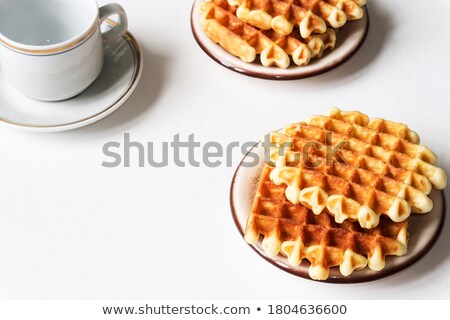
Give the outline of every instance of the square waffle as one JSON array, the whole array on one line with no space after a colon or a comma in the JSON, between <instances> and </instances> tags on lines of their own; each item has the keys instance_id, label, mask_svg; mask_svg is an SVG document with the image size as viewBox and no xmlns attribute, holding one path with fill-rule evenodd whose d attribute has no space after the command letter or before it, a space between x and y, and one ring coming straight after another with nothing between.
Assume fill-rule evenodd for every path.
<instances>
[{"instance_id":1,"label":"square waffle","mask_svg":"<svg viewBox=\"0 0 450 320\"><path fill-rule=\"evenodd\" d=\"M400 256L406 253L408 235L407 231L408 221L398 223L382 218L378 226L370 230L361 228L358 223L346 221L340 224L336 223L326 211L317 215L301 204L292 204L285 196L286 186L273 183L269 177L275 168L266 165L262 172L250 215L249 215L245 232L245 240L251 244L256 244L262 237L262 247L266 255L272 258L280 254L286 256L290 265L297 266L305 259L310 262L309 274L312 279L319 280L326 280L329 275L329 269L333 267L339 267L341 274L345 276L352 274L354 270L362 269L367 266L371 269L378 271L383 269L385 265L385 257L392 255Z\"/></svg>"},{"instance_id":2,"label":"square waffle","mask_svg":"<svg viewBox=\"0 0 450 320\"><path fill-rule=\"evenodd\" d=\"M423 214L432 211L433 204L428 195L433 187L440 190L446 187L447 176L441 168L436 167L437 157L429 148L419 144L419 136L404 125L381 119L370 120L367 116L357 112L343 112L338 109L332 109L327 116L314 116L304 122L286 126L282 132L272 132L271 137L272 147L270 151L271 161L276 164L276 168L271 174L272 181L278 185L286 185L286 198L294 204L301 203L318 214L325 210L334 216L336 222L351 221L358 221L363 228L370 229L378 226L382 215L396 222L406 221L411 212ZM337 148L331 159L329 152L332 148Z\"/></svg>"},{"instance_id":3,"label":"square waffle","mask_svg":"<svg viewBox=\"0 0 450 320\"><path fill-rule=\"evenodd\" d=\"M329 0L327 1L317 0L227 0L230 5L237 7L236 15L241 20L261 30L273 30L282 35L288 35L297 27L302 37L307 38L314 33L325 33L328 27L335 28L341 28L349 20L354 20L361 19L364 14L362 7L366 1L340 0Z\"/></svg>"},{"instance_id":4,"label":"square waffle","mask_svg":"<svg viewBox=\"0 0 450 320\"><path fill-rule=\"evenodd\" d=\"M302 20L304 25L309 27L311 31L306 31L301 28L290 28L289 32L280 32L280 28L256 28L257 23L250 23L255 15L255 10L249 13L247 19L242 17L243 7L247 2L240 4L236 1L218 0L210 0L202 3L200 7L200 20L203 29L210 39L221 46L228 52L246 62L254 62L259 54L261 63L267 67L275 65L280 68L287 68L292 62L299 66L308 65L312 59L320 59L325 51L334 49L336 42L336 33L334 29L326 27L326 23L322 21L323 28L313 27L315 21L312 17L312 11L305 9L309 18ZM289 2L277 1L284 6L296 6ZM320 1L329 6L328 2Z\"/></svg>"}]
</instances>

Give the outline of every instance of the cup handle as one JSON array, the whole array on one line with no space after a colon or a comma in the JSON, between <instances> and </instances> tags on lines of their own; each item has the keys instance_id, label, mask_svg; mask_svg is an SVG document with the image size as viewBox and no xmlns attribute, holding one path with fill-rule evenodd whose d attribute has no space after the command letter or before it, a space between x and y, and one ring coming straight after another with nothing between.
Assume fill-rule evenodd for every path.
<instances>
[{"instance_id":1,"label":"cup handle","mask_svg":"<svg viewBox=\"0 0 450 320\"><path fill-rule=\"evenodd\" d=\"M101 7L99 10L99 14L100 24L101 24L109 17L113 15L119 15L119 20L117 24L111 29L107 31L102 34L103 39L107 42L111 42L122 36L127 32L128 28L128 21L126 13L122 6L116 3L111 3Z\"/></svg>"}]
</instances>

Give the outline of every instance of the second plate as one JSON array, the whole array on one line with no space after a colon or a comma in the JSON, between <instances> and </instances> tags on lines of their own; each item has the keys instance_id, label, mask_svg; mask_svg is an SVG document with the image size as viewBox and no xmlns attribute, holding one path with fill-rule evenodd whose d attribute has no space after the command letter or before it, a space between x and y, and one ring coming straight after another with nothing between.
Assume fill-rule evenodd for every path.
<instances>
[{"instance_id":1,"label":"second plate","mask_svg":"<svg viewBox=\"0 0 450 320\"><path fill-rule=\"evenodd\" d=\"M384 269L378 272L366 268L361 270L356 270L348 277L341 275L338 268L331 268L329 278L324 282L335 283L354 283L371 281L383 278L403 270L414 264L428 253L437 241L444 225L445 219L445 203L444 192L433 190L430 195L435 207L430 213L420 216L412 216L409 220L409 226L408 230L409 234L408 251L404 256L398 257L386 257L386 265ZM232 182L230 199L233 218L240 233L243 237L245 230L248 216L251 211L253 201L257 188L261 172L264 166L264 156L262 148L258 145L249 151L259 155L260 162L258 166L249 167L242 164L245 163L252 163L253 157L246 156L241 163L236 172ZM260 256L277 267L283 270L300 277L311 280L308 273L310 264L306 261L296 267L292 267L284 256L279 255L274 258L270 258L265 254L260 241L255 245L251 246Z\"/></svg>"},{"instance_id":2,"label":"second plate","mask_svg":"<svg viewBox=\"0 0 450 320\"><path fill-rule=\"evenodd\" d=\"M212 41L204 32L200 23L199 7L204 0L196 0L191 13L191 26L194 37L198 44L208 56L221 65L236 72L253 77L272 80L293 80L311 77L324 73L333 69L345 62L354 55L363 44L368 32L369 26L369 16L367 6L364 7L364 17L360 20L350 22L340 29L337 37L337 41L335 49L327 53L320 59L313 61L308 66L292 66L286 69L282 69L275 67L266 67L258 63L247 63L236 57L230 54L217 44Z\"/></svg>"}]
</instances>

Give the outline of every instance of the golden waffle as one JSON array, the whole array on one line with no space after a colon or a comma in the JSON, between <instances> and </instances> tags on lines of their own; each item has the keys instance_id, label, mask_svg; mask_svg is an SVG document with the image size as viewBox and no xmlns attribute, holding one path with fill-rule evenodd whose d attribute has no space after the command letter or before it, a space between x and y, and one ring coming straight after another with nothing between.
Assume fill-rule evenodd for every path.
<instances>
[{"instance_id":1,"label":"golden waffle","mask_svg":"<svg viewBox=\"0 0 450 320\"><path fill-rule=\"evenodd\" d=\"M293 32L289 35L283 36L271 31L262 31L253 27L249 24L240 20L236 15L236 8L229 5L226 0L213 0L202 3L200 8L201 14L201 23L203 28L206 33L214 42L219 44L228 52L246 62L253 62L259 54L261 62L264 66L270 66L275 65L281 68L287 68L290 64L290 55L295 64L300 66L307 65L311 59L320 58L325 50L334 48L336 41L336 36L333 29L329 29L323 34L311 36L305 39L301 37L299 32Z\"/></svg>"},{"instance_id":2,"label":"golden waffle","mask_svg":"<svg viewBox=\"0 0 450 320\"><path fill-rule=\"evenodd\" d=\"M365 3L365 0L358 1L348 0L328 0L326 1L317 0L228 0L229 5L237 7L237 17L241 20L261 30L268 30L272 29L276 32L282 35L289 35L297 25L303 39L314 33L323 33L327 30L327 26L334 28L340 28L349 20L356 20L362 18L364 14L362 7Z\"/></svg>"},{"instance_id":3,"label":"golden waffle","mask_svg":"<svg viewBox=\"0 0 450 320\"><path fill-rule=\"evenodd\" d=\"M381 219L380 224L376 228L369 230L360 228L357 223L345 222L338 224L332 220L330 215L324 213L317 215L301 204L293 204L285 198L286 187L282 185L276 185L269 179L273 168L265 166L261 175L259 184L248 220L244 239L251 244L257 243L262 235L262 247L267 256L273 258L280 253L286 256L290 265L297 266L306 258L311 264L309 274L314 280L326 280L329 275L329 268L339 266L342 275L348 276L355 270L364 268L368 265L370 269L378 271L383 269L385 265L385 256L394 255L400 256L406 253L407 247L407 222L395 223L387 219Z\"/></svg>"},{"instance_id":4,"label":"golden waffle","mask_svg":"<svg viewBox=\"0 0 450 320\"><path fill-rule=\"evenodd\" d=\"M382 119L371 119L366 115L356 111L348 112L342 111L337 108L333 108L328 112L328 116L333 119L336 119L366 127L372 129L377 132L389 134L399 138L404 139L415 144L420 144L420 139L417 133L409 129L407 125L389 121Z\"/></svg>"},{"instance_id":5,"label":"golden waffle","mask_svg":"<svg viewBox=\"0 0 450 320\"><path fill-rule=\"evenodd\" d=\"M295 64L300 66L308 64L311 59L316 59L321 58L325 51L334 49L336 42L336 32L332 29L328 29L325 33L311 36L305 39L301 38L299 31L294 31L290 34L286 36L281 35L272 30L262 32L266 35L285 51L292 59Z\"/></svg>"},{"instance_id":6,"label":"golden waffle","mask_svg":"<svg viewBox=\"0 0 450 320\"><path fill-rule=\"evenodd\" d=\"M409 217L412 207L414 212L423 213L431 211L433 204L426 194L410 186L386 177L374 174L369 171L344 165L335 160L331 160L331 165L326 163L328 159L309 155L307 160L295 156L299 153L288 151L286 156L278 158L277 166L272 175L272 181L279 185L287 185L286 197L293 203L301 203L312 209L314 213L319 214L326 208L334 215L336 222L340 223L348 219L357 220L363 228L371 228L378 226L381 214L389 217L392 221L399 222L405 221Z\"/></svg>"},{"instance_id":7,"label":"golden waffle","mask_svg":"<svg viewBox=\"0 0 450 320\"><path fill-rule=\"evenodd\" d=\"M425 213L431 211L433 202L426 196L431 190L431 186L440 189L445 188L447 179L445 172L433 165L437 160L436 155L426 147L418 144L419 136L404 125L378 119L372 120L360 113L344 113L337 109L332 109L328 117L318 116L311 117L307 122L287 126L282 133L275 132L271 134L271 140L277 148L271 148L271 159L278 166L272 173L272 181L287 186L287 198L294 203L300 203L312 209L317 215L326 209L334 216L338 223L347 220L358 221L363 228L372 228L378 225L380 216L384 215L397 222L405 221L412 211L416 213ZM343 147L334 154L330 157L329 150L339 146Z\"/></svg>"}]
</instances>

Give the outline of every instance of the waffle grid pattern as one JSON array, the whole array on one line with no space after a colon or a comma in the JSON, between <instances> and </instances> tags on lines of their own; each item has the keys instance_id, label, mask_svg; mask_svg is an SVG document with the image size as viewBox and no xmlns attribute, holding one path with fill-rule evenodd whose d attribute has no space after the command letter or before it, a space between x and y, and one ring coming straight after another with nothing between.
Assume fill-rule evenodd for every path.
<instances>
[{"instance_id":1,"label":"waffle grid pattern","mask_svg":"<svg viewBox=\"0 0 450 320\"><path fill-rule=\"evenodd\" d=\"M361 18L363 14L361 6L365 4L365 1L343 0L329 0L325 1L309 0L286 0L282 1L268 0L255 0L251 1L233 0L207 0L200 5L200 20L205 33L228 52L246 62L254 62L259 54L261 63L265 66L276 66L280 68L288 68L292 61L295 65L302 66L308 65L312 59L320 59L327 50L333 50L336 44L336 34L335 29L342 27L348 19L353 20Z\"/></svg>"},{"instance_id":2,"label":"waffle grid pattern","mask_svg":"<svg viewBox=\"0 0 450 320\"><path fill-rule=\"evenodd\" d=\"M445 188L447 181L446 172L434 165L437 161L436 155L427 147L417 144L419 140L418 135L403 125L378 119L372 121L365 115L355 112L345 113L337 109L332 109L327 117L321 116L311 117L307 122L287 126L282 133L273 132L270 140L278 147L271 149L271 160L278 166L272 173L271 178L274 183L287 186L286 196L293 204L300 203L312 209L314 213L319 214L326 209L333 215L338 223L348 220L359 222L362 227L369 229L377 226L382 214L397 222L405 221L411 212L426 213L432 210L432 202L427 195L431 190L431 186L437 189ZM339 145L344 149L336 149L336 154L330 158L329 150ZM283 146L283 155L280 155L280 146ZM312 161L323 165L311 165ZM293 159L298 160L293 164Z\"/></svg>"},{"instance_id":3,"label":"waffle grid pattern","mask_svg":"<svg viewBox=\"0 0 450 320\"><path fill-rule=\"evenodd\" d=\"M377 227L371 230L363 229L356 223L348 222L338 224L326 213L317 215L307 208L300 204L293 204L285 198L286 187L277 185L270 181L270 174L274 169L266 165L261 175L258 188L247 224L245 238L248 243L253 244L259 241L262 235L262 247L267 256L274 257L281 253L286 256L289 264L296 267L305 259L311 263L309 273L312 279L319 280L326 280L329 275L329 268L338 266L343 276L348 276L355 270L367 267L373 270L382 270L385 265L385 256L392 255L400 256L406 252L407 244L407 222L395 223L383 218Z\"/></svg>"}]
</instances>

